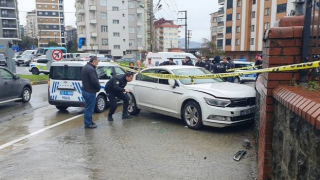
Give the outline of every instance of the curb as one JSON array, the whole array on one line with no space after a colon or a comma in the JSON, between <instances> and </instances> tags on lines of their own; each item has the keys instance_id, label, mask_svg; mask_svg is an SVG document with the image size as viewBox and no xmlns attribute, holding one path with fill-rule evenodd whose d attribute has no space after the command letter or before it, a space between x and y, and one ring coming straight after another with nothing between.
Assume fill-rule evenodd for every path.
<instances>
[{"instance_id":1,"label":"curb","mask_svg":"<svg viewBox=\"0 0 320 180\"><path fill-rule=\"evenodd\" d=\"M44 81L33 81L29 83L32 85L37 85L46 84L49 82L46 80L42 80Z\"/></svg>"}]
</instances>

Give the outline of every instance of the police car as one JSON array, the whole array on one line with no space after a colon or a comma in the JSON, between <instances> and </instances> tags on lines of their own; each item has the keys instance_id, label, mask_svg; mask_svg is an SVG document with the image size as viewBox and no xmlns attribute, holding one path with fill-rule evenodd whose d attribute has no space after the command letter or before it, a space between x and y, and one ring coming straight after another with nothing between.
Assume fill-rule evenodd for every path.
<instances>
[{"instance_id":1,"label":"police car","mask_svg":"<svg viewBox=\"0 0 320 180\"><path fill-rule=\"evenodd\" d=\"M82 96L82 87L81 74L82 68L88 63L83 61L64 61L62 62L56 62L52 63L50 70L49 83L49 90L48 94L49 104L57 106L55 107L62 111L66 110L69 107L84 107L84 99ZM104 111L106 107L107 103L107 96L104 90L105 85L114 75L125 74L124 70L116 65L106 62L100 62L96 69L100 83L101 87L100 91L96 95L96 99L95 112L99 113Z\"/></svg>"},{"instance_id":2,"label":"police car","mask_svg":"<svg viewBox=\"0 0 320 180\"><path fill-rule=\"evenodd\" d=\"M49 70L47 66L47 64L49 60L44 57L38 59L36 59L32 61L31 62L29 66L29 72L30 72L34 75L40 75L38 74L43 73L47 75L49 74Z\"/></svg>"},{"instance_id":3,"label":"police car","mask_svg":"<svg viewBox=\"0 0 320 180\"><path fill-rule=\"evenodd\" d=\"M234 61L235 67L236 68L238 68L249 67L249 68L242 70L236 70L233 72L241 72L250 70L254 70L255 69L254 67L254 63L250 62L236 61ZM257 74L250 74L248 75L238 76L234 77L234 83L242 83L251 81L255 81L256 80Z\"/></svg>"}]
</instances>

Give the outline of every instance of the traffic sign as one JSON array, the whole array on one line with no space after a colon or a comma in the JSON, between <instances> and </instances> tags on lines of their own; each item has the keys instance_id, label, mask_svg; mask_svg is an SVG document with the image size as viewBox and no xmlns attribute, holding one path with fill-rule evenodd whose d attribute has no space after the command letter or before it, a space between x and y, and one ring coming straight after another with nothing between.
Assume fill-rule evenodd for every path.
<instances>
[{"instance_id":1,"label":"traffic sign","mask_svg":"<svg viewBox=\"0 0 320 180\"><path fill-rule=\"evenodd\" d=\"M0 48L3 49L4 49L4 45L1 45Z\"/></svg>"},{"instance_id":2,"label":"traffic sign","mask_svg":"<svg viewBox=\"0 0 320 180\"><path fill-rule=\"evenodd\" d=\"M57 61L60 61L61 60L63 56L63 52L60 50L53 50L52 53L52 58Z\"/></svg>"}]
</instances>

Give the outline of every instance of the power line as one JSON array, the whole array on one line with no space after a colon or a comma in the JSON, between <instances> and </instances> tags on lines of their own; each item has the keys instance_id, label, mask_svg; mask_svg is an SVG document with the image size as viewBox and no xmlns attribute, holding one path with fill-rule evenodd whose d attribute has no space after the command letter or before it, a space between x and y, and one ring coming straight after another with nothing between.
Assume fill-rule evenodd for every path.
<instances>
[{"instance_id":1,"label":"power line","mask_svg":"<svg viewBox=\"0 0 320 180\"><path fill-rule=\"evenodd\" d=\"M164 0L164 1L168 7L170 12L173 17L175 20L176 18L172 13L172 11L173 11L169 5L166 0ZM171 11L170 11L170 10L171 10Z\"/></svg>"}]
</instances>

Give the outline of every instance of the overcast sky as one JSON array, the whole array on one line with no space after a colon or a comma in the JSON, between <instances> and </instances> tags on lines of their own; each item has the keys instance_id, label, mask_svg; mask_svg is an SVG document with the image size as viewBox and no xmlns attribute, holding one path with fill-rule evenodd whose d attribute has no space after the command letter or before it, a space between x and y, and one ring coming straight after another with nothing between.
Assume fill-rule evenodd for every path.
<instances>
[{"instance_id":1,"label":"overcast sky","mask_svg":"<svg viewBox=\"0 0 320 180\"><path fill-rule=\"evenodd\" d=\"M191 41L202 42L202 38L210 38L210 18L209 14L218 10L219 6L218 4L218 0L161 0L160 4L162 4L162 9L155 14L157 18L163 17L170 20L177 20L177 17L184 17L184 14L178 15L177 11L188 11L188 29L192 31L192 36ZM75 13L75 0L65 0L64 2L66 25L70 25L75 26L75 20L76 22ZM19 14L21 24L24 25L26 24L26 12L35 9L35 0L18 0L20 13ZM182 39L184 36L184 29L180 29L182 30L180 35ZM174 21L178 24L184 24L184 21ZM157 4L158 0L154 0L154 4Z\"/></svg>"}]
</instances>

